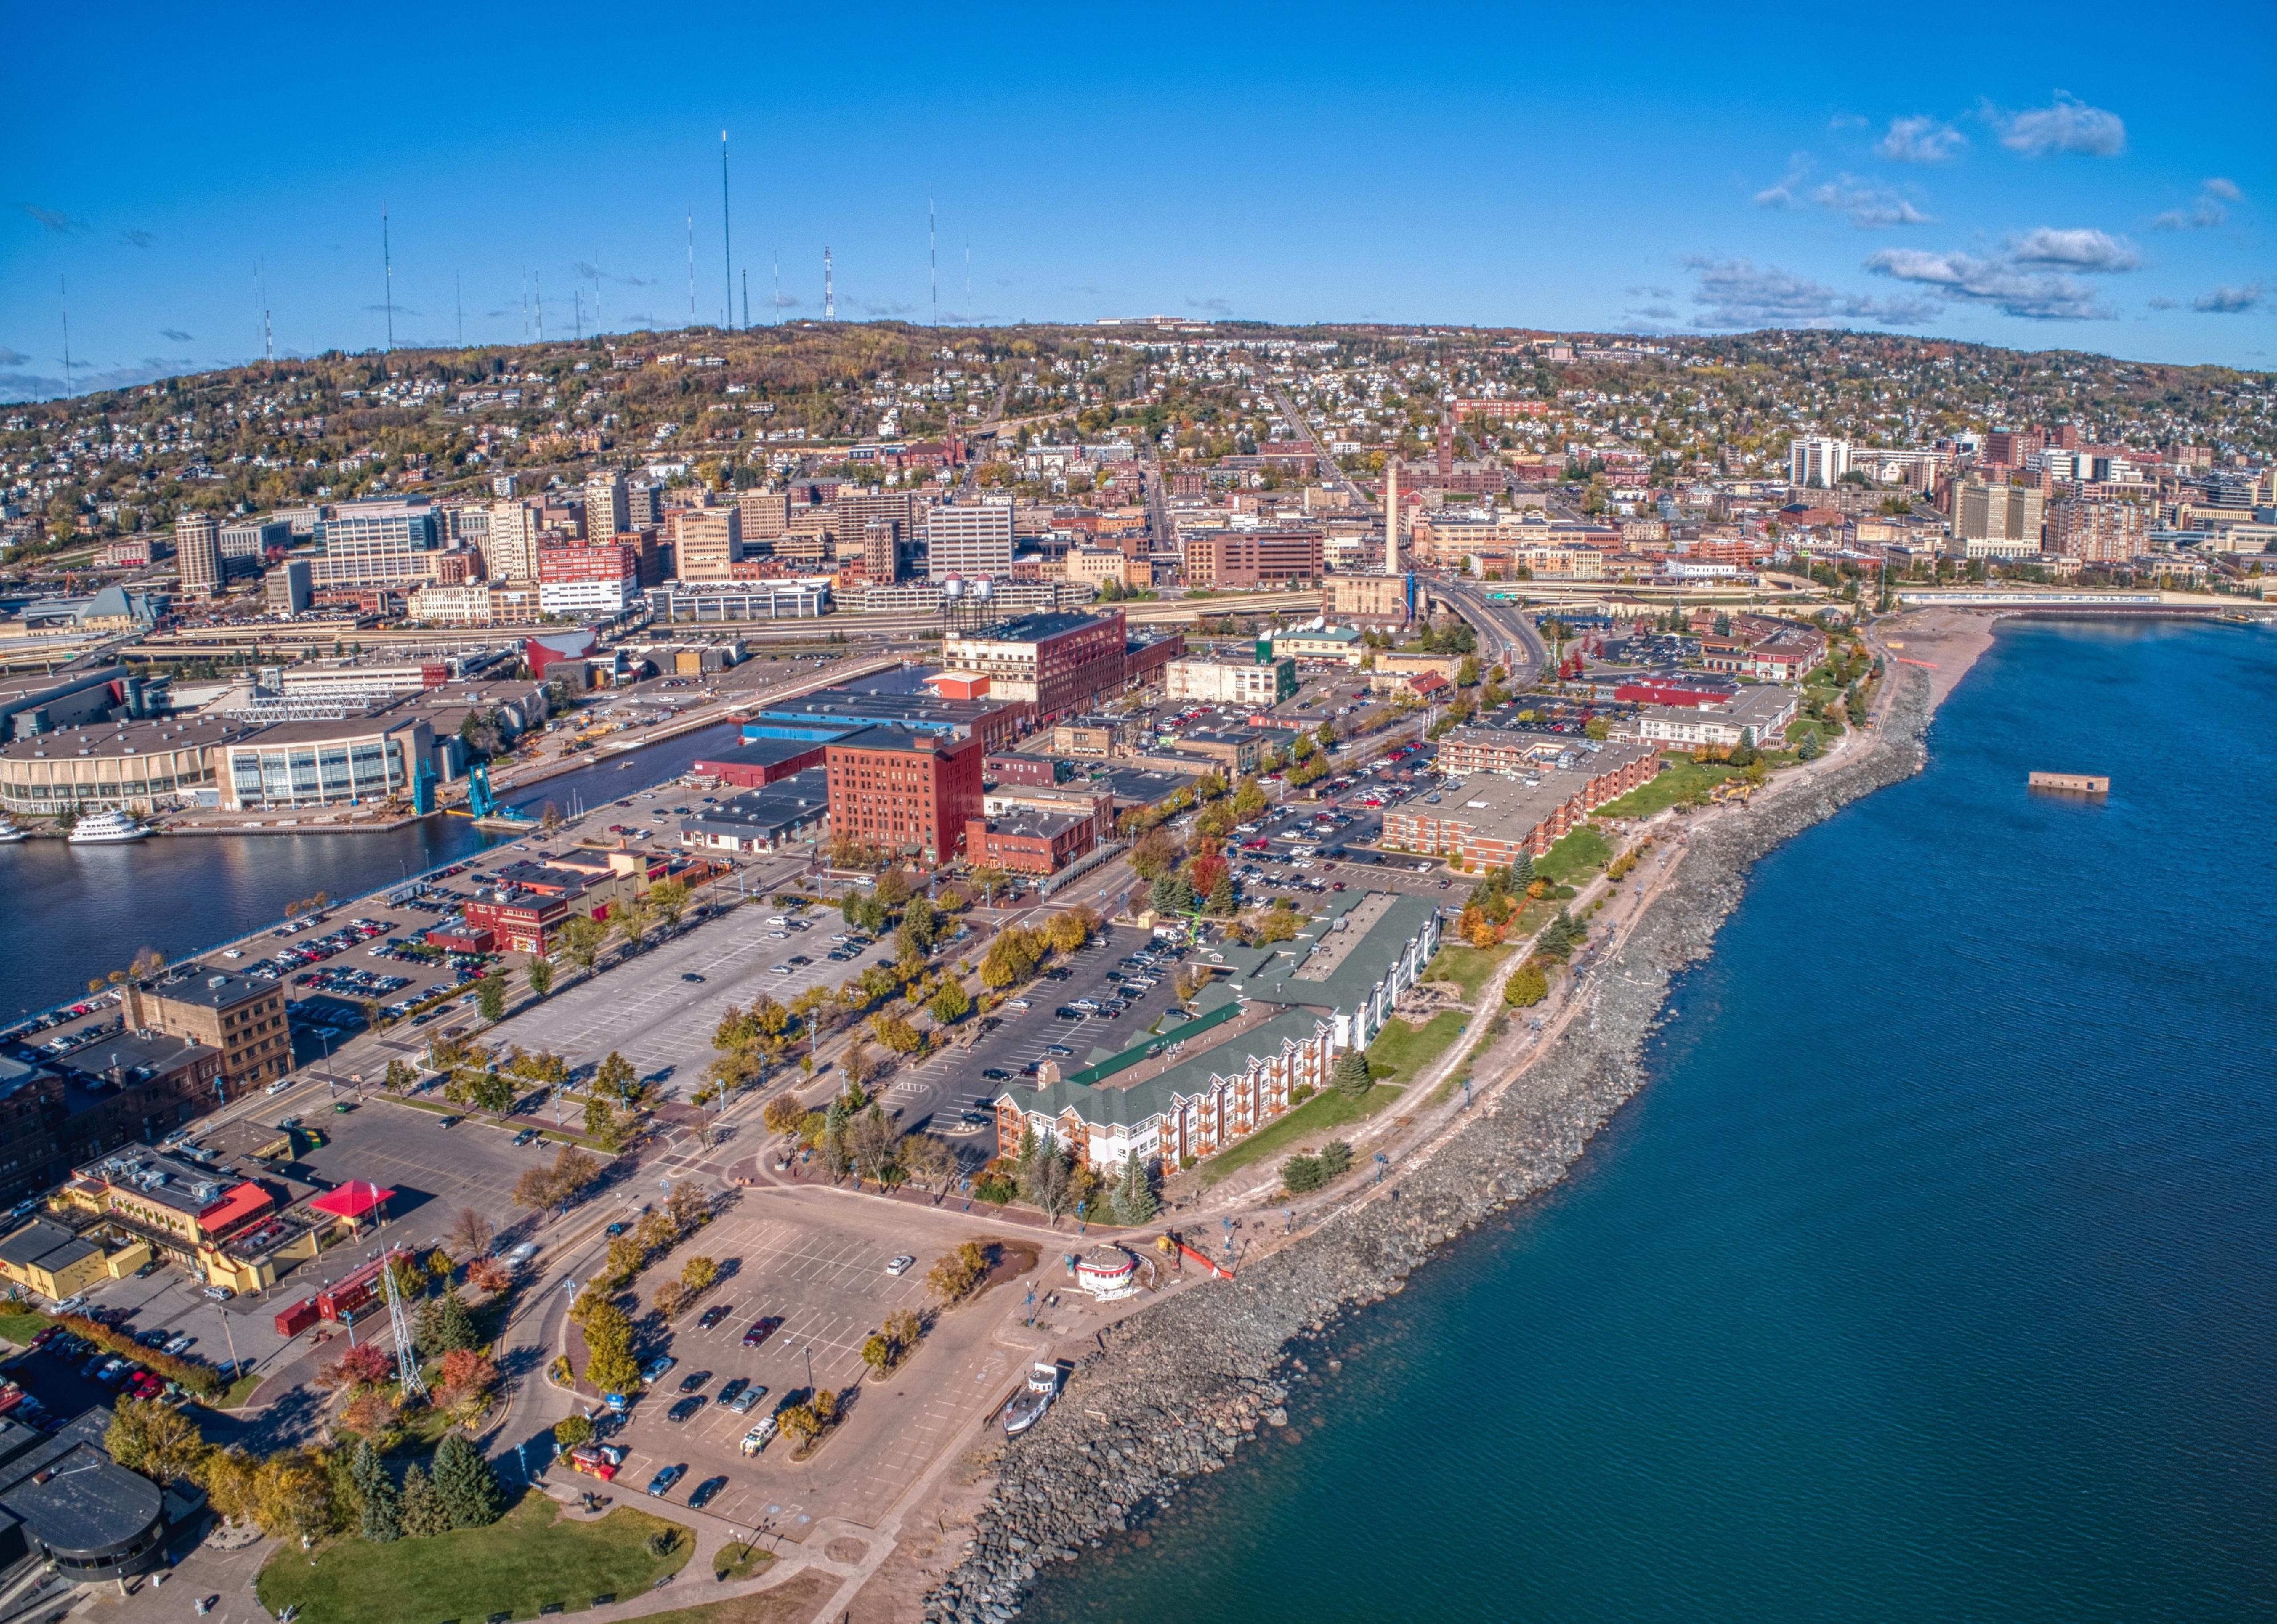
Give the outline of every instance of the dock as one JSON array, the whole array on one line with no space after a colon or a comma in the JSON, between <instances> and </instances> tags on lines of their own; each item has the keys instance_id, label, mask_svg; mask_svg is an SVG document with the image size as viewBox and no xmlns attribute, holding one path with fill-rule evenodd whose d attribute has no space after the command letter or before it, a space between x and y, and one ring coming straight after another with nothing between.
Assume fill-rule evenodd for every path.
<instances>
[{"instance_id":1,"label":"dock","mask_svg":"<svg viewBox=\"0 0 2277 1624\"><path fill-rule=\"evenodd\" d=\"M2096 796L2107 795L2110 788L2110 779L2105 776L2052 772L2034 771L2028 774L2029 789Z\"/></svg>"}]
</instances>

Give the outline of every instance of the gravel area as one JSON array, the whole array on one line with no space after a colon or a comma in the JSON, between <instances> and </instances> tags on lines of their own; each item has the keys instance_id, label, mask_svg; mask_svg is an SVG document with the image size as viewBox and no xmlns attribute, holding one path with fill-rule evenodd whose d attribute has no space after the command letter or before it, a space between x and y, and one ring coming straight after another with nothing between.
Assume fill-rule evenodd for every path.
<instances>
[{"instance_id":1,"label":"gravel area","mask_svg":"<svg viewBox=\"0 0 2277 1624\"><path fill-rule=\"evenodd\" d=\"M1041 1562L1075 1559L1083 1547L1142 1521L1192 1475L1215 1471L1257 1428L1283 1424L1287 1384L1304 1376L1289 1346L1348 1308L1392 1294L1438 1245L1560 1180L1595 1132L1644 1082L1640 1048L1658 1021L1671 977L1707 955L1755 858L1852 801L1919 771L1933 698L1926 672L1901 667L1885 722L1857 756L1742 814L1701 822L1665 888L1594 973L1594 1003L1515 1084L1485 1101L1462 1128L1367 1200L1326 1215L1314 1232L1255 1261L1233 1283L1181 1292L1119 1323L1104 1348L1080 1361L1060 1402L1027 1436L1002 1451L993 1495L978 1516L969 1552L926 1598L926 1620L998 1624L1017 1613Z\"/></svg>"}]
</instances>

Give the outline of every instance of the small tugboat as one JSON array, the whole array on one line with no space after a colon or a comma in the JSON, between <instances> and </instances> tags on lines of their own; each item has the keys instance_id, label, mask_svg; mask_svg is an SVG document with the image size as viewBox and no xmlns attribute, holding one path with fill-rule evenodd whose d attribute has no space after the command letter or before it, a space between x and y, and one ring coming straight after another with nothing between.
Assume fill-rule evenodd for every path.
<instances>
[{"instance_id":1,"label":"small tugboat","mask_svg":"<svg viewBox=\"0 0 2277 1624\"><path fill-rule=\"evenodd\" d=\"M1038 1361L1032 1364L1026 1385L1008 1402L1002 1412L1002 1426L1008 1437L1019 1437L1041 1419L1058 1393L1061 1378L1060 1368L1054 1362Z\"/></svg>"},{"instance_id":2,"label":"small tugboat","mask_svg":"<svg viewBox=\"0 0 2277 1624\"><path fill-rule=\"evenodd\" d=\"M75 822L67 838L71 844L124 843L143 840L150 831L124 811L110 810L92 814Z\"/></svg>"}]
</instances>

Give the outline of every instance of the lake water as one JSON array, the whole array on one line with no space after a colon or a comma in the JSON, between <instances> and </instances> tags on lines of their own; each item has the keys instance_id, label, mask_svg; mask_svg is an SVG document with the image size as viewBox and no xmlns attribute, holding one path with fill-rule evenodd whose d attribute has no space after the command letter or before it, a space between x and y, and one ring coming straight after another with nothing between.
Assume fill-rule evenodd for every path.
<instances>
[{"instance_id":1,"label":"lake water","mask_svg":"<svg viewBox=\"0 0 2277 1624\"><path fill-rule=\"evenodd\" d=\"M2277 1616L2277 850L2267 831L2277 766L2277 635L2144 622L2008 627L1936 719L1926 773L1856 804L1764 859L1711 959L1682 980L1649 1084L1550 1197L1466 1239L1306 1357L1343 1370L1301 1384L1290 1426L1182 1495L1137 1538L1055 1570L1028 1616L1058 1624L1405 1620L2207 1620ZM2107 802L2028 794L2032 768L2109 774Z\"/></svg>"}]
</instances>

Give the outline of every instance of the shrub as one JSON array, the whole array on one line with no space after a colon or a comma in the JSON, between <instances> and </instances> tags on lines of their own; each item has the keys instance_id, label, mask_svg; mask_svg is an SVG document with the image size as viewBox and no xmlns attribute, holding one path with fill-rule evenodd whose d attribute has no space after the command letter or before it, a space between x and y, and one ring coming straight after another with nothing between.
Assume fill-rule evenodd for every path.
<instances>
[{"instance_id":1,"label":"shrub","mask_svg":"<svg viewBox=\"0 0 2277 1624\"><path fill-rule=\"evenodd\" d=\"M1318 1156L1297 1155L1284 1160L1281 1170L1284 1187L1291 1194L1303 1194L1317 1190L1327 1182L1327 1175Z\"/></svg>"}]
</instances>

